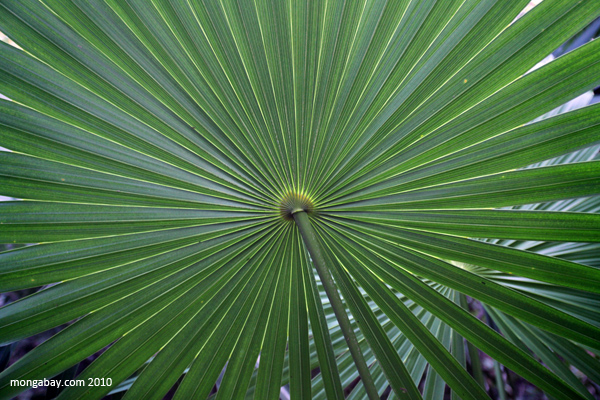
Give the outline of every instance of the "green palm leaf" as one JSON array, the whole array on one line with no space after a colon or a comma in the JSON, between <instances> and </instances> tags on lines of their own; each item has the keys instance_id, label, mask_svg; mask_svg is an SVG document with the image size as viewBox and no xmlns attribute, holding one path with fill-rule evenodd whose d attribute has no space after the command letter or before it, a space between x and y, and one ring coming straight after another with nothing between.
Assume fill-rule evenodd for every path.
<instances>
[{"instance_id":1,"label":"green palm leaf","mask_svg":"<svg viewBox=\"0 0 600 400\"><path fill-rule=\"evenodd\" d=\"M600 339L600 273L598 269L600 164L596 159L600 113L599 104L537 118L600 84L600 41L592 41L532 71L533 66L600 15L597 1L547 0L516 20L526 0L385 1L139 0L24 1L0 3L0 29L21 47L0 43L0 92L11 100L0 100L0 144L11 151L0 153L0 194L16 200L0 203L0 242L16 247L0 253L0 290L9 291L44 286L34 294L0 308L0 345L7 345L65 324L69 325L0 373L0 398L11 398L27 388L10 382L51 378L104 350L77 378L110 378L109 385L64 387L58 399L99 398L124 391L124 399L161 399L175 386L174 398L260 399L353 398L443 399L446 383L457 399L480 399L488 396L478 369L477 347L497 361L496 372L508 367L556 399L591 398L570 364L597 382ZM465 295L483 303L487 324L468 312ZM2 347L0 358L6 358L11 347Z\"/></svg>"}]
</instances>

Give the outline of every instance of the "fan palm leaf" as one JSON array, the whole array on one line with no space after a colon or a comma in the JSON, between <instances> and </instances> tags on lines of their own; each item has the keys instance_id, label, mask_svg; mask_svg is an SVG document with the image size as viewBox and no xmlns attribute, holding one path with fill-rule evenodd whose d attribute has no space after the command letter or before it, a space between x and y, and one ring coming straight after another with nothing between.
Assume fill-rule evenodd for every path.
<instances>
[{"instance_id":1,"label":"fan palm leaf","mask_svg":"<svg viewBox=\"0 0 600 400\"><path fill-rule=\"evenodd\" d=\"M443 398L445 383L461 399L488 398L479 376L468 374L464 347L469 348L471 365L477 365L476 347L556 399L590 398L589 392L556 354L596 380L600 342L598 257L600 162L582 155L576 162L539 163L599 143L600 104L529 122L600 84L599 41L592 41L530 72L538 62L600 15L598 1L547 0L515 21L527 0L378 1L160 0L26 1L0 3L0 29L21 47L0 43L0 92L11 100L0 100L0 144L12 151L0 153L0 194L20 199L0 203L0 243L31 244L0 253L0 291L45 287L0 309L0 344L6 345L65 324L69 325L0 373L0 397L9 398L26 389L10 382L49 378L106 349L77 379L109 378L111 383L63 388L59 399L101 398L113 390L126 390L125 399L161 399L176 385L175 398L278 399L285 384L293 398L377 398L389 387L393 399ZM468 312L465 295L483 302L490 324ZM580 198L566 211L548 205ZM425 389L417 387L426 370Z\"/></svg>"}]
</instances>

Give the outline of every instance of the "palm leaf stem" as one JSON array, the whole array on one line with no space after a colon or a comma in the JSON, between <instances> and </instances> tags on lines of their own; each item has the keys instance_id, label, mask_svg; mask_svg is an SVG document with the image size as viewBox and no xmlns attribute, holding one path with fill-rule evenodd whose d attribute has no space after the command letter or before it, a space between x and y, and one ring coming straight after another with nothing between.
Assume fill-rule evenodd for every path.
<instances>
[{"instance_id":1,"label":"palm leaf stem","mask_svg":"<svg viewBox=\"0 0 600 400\"><path fill-rule=\"evenodd\" d=\"M331 273L326 265L317 236L311 224L307 213L301 209L293 211L293 217L295 222L298 227L306 247L312 259L314 265L320 277L323 286L345 339L369 398L369 399L374 400L380 399L378 393L361 350L342 301Z\"/></svg>"},{"instance_id":2,"label":"palm leaf stem","mask_svg":"<svg viewBox=\"0 0 600 400\"><path fill-rule=\"evenodd\" d=\"M480 357L479 356L479 352L477 348L474 344L467 340L467 345L472 368L473 376L480 386L485 390L485 380L483 376ZM465 294L460 294L460 303L461 307L467 311L469 311L468 301Z\"/></svg>"},{"instance_id":3,"label":"palm leaf stem","mask_svg":"<svg viewBox=\"0 0 600 400\"><path fill-rule=\"evenodd\" d=\"M494 361L494 369L496 381L496 388L497 386L499 400L506 400L506 391L505 391L501 368L500 364L495 360Z\"/></svg>"}]
</instances>

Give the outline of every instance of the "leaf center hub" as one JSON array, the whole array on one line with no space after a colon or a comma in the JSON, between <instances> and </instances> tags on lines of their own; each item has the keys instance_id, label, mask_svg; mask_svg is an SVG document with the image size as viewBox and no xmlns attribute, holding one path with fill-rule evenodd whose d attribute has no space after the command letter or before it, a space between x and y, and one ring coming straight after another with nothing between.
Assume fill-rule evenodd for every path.
<instances>
[{"instance_id":1,"label":"leaf center hub","mask_svg":"<svg viewBox=\"0 0 600 400\"><path fill-rule=\"evenodd\" d=\"M293 221L293 214L297 212L303 211L309 214L314 211L314 206L312 200L307 196L303 194L291 192L287 194L280 200L279 204L279 208L280 214L283 219Z\"/></svg>"}]
</instances>

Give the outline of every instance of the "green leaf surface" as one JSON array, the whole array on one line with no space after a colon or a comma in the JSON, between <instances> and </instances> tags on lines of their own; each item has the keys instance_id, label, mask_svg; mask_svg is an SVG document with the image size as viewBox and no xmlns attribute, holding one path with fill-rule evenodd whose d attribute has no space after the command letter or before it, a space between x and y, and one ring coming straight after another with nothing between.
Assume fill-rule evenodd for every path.
<instances>
[{"instance_id":1,"label":"green leaf surface","mask_svg":"<svg viewBox=\"0 0 600 400\"><path fill-rule=\"evenodd\" d=\"M28 388L10 385L11 379L50 379L101 352L78 376L112 378L110 386L64 388L57 398L162 398L172 392L176 399L327 399L441 399L450 388L453 399L485 399L479 350L494 358L496 375L503 365L555 399L590 398L581 376L569 372L574 367L598 384L597 357L600 346L600 175L599 146L600 110L592 92L600 83L599 40L588 40L600 13L597 1L546 0L523 14L529 0L390 0L317 1L23 0L0 3L0 31L13 41L0 42L0 150L0 205L0 291L29 294L0 307L0 346L15 346L33 336L57 332L0 373L0 399L16 397ZM467 311L481 302L488 326Z\"/></svg>"}]
</instances>

